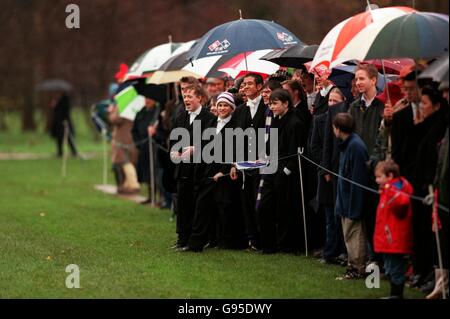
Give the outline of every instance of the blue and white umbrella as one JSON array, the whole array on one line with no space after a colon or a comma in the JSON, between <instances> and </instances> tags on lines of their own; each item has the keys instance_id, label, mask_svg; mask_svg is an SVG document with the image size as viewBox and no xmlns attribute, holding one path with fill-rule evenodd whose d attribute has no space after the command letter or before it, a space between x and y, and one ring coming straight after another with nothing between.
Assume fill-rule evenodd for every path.
<instances>
[{"instance_id":1,"label":"blue and white umbrella","mask_svg":"<svg viewBox=\"0 0 450 319\"><path fill-rule=\"evenodd\" d=\"M193 60L206 57L220 55L236 55L240 53L245 52L268 49L283 49L298 44L304 44L294 34L282 26L274 22L264 20L250 19L239 19L218 26L210 30L201 38L193 49L191 58Z\"/></svg>"}]
</instances>

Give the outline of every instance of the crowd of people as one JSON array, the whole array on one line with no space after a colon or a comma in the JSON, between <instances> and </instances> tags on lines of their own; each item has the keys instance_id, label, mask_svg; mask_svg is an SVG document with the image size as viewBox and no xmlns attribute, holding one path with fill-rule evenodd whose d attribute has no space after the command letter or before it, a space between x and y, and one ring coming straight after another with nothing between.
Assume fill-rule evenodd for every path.
<instances>
[{"instance_id":1,"label":"crowd of people","mask_svg":"<svg viewBox=\"0 0 450 319\"><path fill-rule=\"evenodd\" d=\"M124 164L133 163L137 169L138 182L150 185L149 166L149 137L154 141L155 183L159 196L159 206L172 209L176 215L177 242L172 248L180 252L201 252L206 249L244 249L265 254L281 253L300 254L308 252L326 264L340 264L347 268L340 279L357 279L366 277L366 265L376 263L391 281L391 297L402 298L404 284L422 289L430 299L442 297L442 286L448 286L448 82L439 83L417 79L424 66L406 67L395 81L387 84L383 93L377 90L378 69L372 64L358 64L351 88L338 87L328 79L329 71L308 73L305 67L291 74L280 72L265 79L259 74L249 73L236 80L213 78L201 81L192 77L183 77L179 83L180 95L161 106L149 96L134 122L117 118L114 107L110 111L110 123L114 126L112 145L136 145L126 149L119 147L121 154L113 151L115 175L120 175ZM278 164L275 173L267 174L258 168L242 169L236 162L255 163L269 161L273 156L276 151ZM243 144L226 139L226 129L256 129L256 136L245 135ZM200 124L201 134L211 127L216 133L194 148L194 122ZM178 148L181 137L171 136L171 132L181 128L190 132L191 140L187 147ZM192 160L209 144L209 153L220 151L213 162ZM258 140L262 131L266 146L270 144L274 128L277 133L276 148L262 147ZM438 227L443 266L439 266L434 221ZM439 206L418 200L429 196L431 187L435 190L434 197ZM344 88L353 93L352 101L343 92ZM127 178L118 179L121 186Z\"/></svg>"}]
</instances>

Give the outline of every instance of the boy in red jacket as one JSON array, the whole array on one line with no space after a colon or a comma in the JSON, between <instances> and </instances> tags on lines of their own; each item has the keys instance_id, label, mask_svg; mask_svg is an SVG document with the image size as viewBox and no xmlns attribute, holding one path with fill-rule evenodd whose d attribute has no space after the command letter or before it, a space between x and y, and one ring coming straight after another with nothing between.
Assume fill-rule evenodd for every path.
<instances>
[{"instance_id":1,"label":"boy in red jacket","mask_svg":"<svg viewBox=\"0 0 450 319\"><path fill-rule=\"evenodd\" d=\"M386 160L378 163L375 169L376 182L380 187L380 199L378 204L374 237L374 246L375 252L383 254L384 260L385 273L389 278L391 286L391 295L387 299L402 299L405 279L405 273L406 267L404 255L413 253L412 228L412 209L410 199L413 189L409 182L399 174L399 166L392 160Z\"/></svg>"}]
</instances>

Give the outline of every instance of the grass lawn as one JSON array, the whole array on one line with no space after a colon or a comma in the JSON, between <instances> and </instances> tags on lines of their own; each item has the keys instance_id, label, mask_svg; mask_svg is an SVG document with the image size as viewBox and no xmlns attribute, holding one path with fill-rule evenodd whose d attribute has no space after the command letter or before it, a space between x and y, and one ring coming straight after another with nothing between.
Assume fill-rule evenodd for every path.
<instances>
[{"instance_id":1,"label":"grass lawn","mask_svg":"<svg viewBox=\"0 0 450 319\"><path fill-rule=\"evenodd\" d=\"M206 250L203 254L177 253L170 249L176 240L175 223L170 221L171 212L153 209L107 195L94 190L94 185L102 182L102 159L98 156L90 160L69 159L67 178L61 178L61 162L55 158L36 160L0 160L0 298L287 298L378 298L388 294L389 283L382 280L380 289L367 289L363 281L336 281L335 277L343 273L344 267L323 265L315 259L282 254L272 255L262 255L245 251ZM11 128L10 132L0 132L0 152L55 153L55 145L48 135L43 132L22 134L18 128L18 118L13 116L8 119ZM94 141L81 112L74 112L78 146L81 151L101 154L102 146L99 141ZM65 284L68 274L65 270L68 264L77 264L80 270L80 289L68 289ZM406 298L424 298L420 292L406 289Z\"/></svg>"},{"instance_id":2,"label":"grass lawn","mask_svg":"<svg viewBox=\"0 0 450 319\"><path fill-rule=\"evenodd\" d=\"M337 266L322 265L316 259L287 255L261 255L244 251L208 250L201 254L173 252L170 248L176 238L174 222L169 222L171 212L153 209L97 192L92 186L101 181L101 159L83 160L71 159L68 164L68 176L63 180L60 174L60 163L57 159L22 161L0 161L1 180L0 185L0 298L377 298L388 294L388 281L381 281L381 289L367 289L363 281L336 281L335 277L341 274L345 268ZM70 264L77 264L80 268L81 289L68 289L65 285L66 276L65 267ZM407 298L423 298L420 293L406 289Z\"/></svg>"}]
</instances>

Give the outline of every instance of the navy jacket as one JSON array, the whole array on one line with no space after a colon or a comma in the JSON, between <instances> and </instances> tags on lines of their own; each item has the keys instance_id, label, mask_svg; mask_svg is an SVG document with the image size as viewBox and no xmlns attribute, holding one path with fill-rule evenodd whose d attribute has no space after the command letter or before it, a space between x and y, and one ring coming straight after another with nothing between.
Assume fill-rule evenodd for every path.
<instances>
[{"instance_id":1,"label":"navy jacket","mask_svg":"<svg viewBox=\"0 0 450 319\"><path fill-rule=\"evenodd\" d=\"M368 170L366 164L369 158L367 148L361 138L356 133L352 133L348 138L339 145L340 150L339 175L358 183L367 186L369 181ZM340 178L339 178L338 182L336 204L335 212L337 216L344 217L354 220L358 220L362 218L364 203L364 199L366 196L366 190L363 189Z\"/></svg>"}]
</instances>

